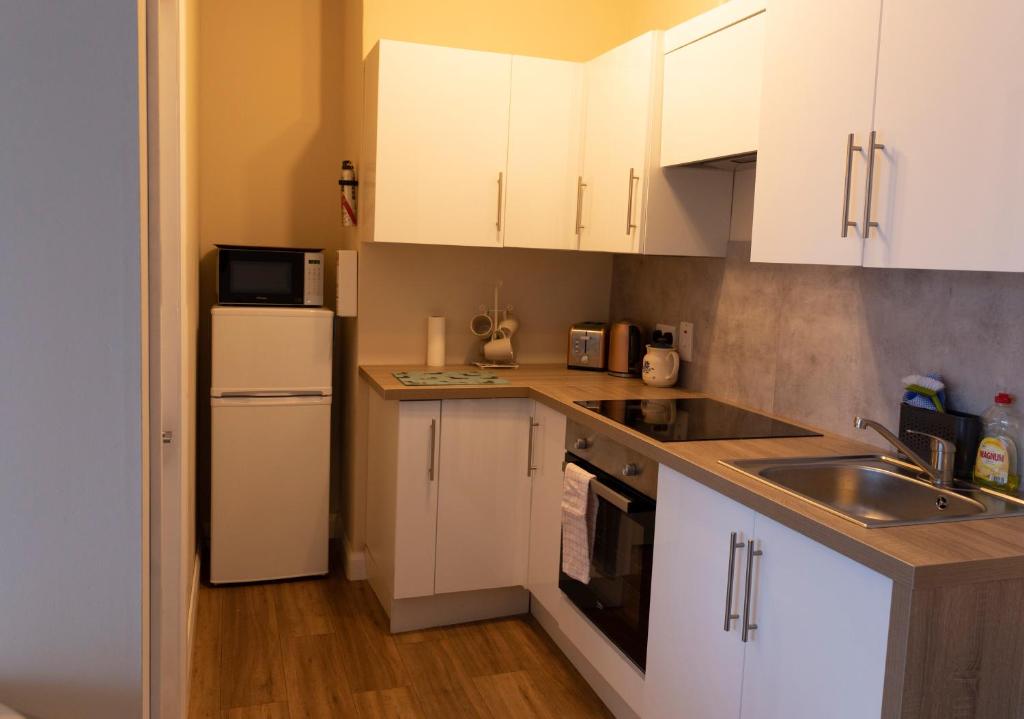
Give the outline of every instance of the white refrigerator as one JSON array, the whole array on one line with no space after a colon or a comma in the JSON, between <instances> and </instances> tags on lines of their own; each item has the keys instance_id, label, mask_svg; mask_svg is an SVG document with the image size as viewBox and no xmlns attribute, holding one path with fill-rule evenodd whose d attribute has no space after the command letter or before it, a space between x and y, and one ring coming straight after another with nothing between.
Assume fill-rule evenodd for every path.
<instances>
[{"instance_id":1,"label":"white refrigerator","mask_svg":"<svg viewBox=\"0 0 1024 719\"><path fill-rule=\"evenodd\" d=\"M211 438L211 514L210 579L213 584L260 581L328 573L329 486L333 313L327 309L217 306L212 309Z\"/></svg>"}]
</instances>

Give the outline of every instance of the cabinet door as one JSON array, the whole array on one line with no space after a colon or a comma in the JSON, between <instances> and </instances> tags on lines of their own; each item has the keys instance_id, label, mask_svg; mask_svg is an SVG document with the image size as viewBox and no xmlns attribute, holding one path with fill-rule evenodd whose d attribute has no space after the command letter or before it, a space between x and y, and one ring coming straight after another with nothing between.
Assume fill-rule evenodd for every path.
<instances>
[{"instance_id":1,"label":"cabinet door","mask_svg":"<svg viewBox=\"0 0 1024 719\"><path fill-rule=\"evenodd\" d=\"M483 400L445 400L442 404L443 431L440 437L439 478L435 578L435 593L441 593L527 585L531 480L528 470L528 442L531 419L529 399L488 399Z\"/></svg>"},{"instance_id":2,"label":"cabinet door","mask_svg":"<svg viewBox=\"0 0 1024 719\"><path fill-rule=\"evenodd\" d=\"M404 401L399 404L399 434L397 452L397 472L394 533L395 541L394 595L396 599L432 595L434 591L434 570L439 478L438 467L438 450L441 433L441 401Z\"/></svg>"},{"instance_id":3,"label":"cabinet door","mask_svg":"<svg viewBox=\"0 0 1024 719\"><path fill-rule=\"evenodd\" d=\"M577 185L581 164L583 73L579 63L518 56L512 58L512 80L504 239L504 246L561 249L576 249Z\"/></svg>"},{"instance_id":4,"label":"cabinet door","mask_svg":"<svg viewBox=\"0 0 1024 719\"><path fill-rule=\"evenodd\" d=\"M645 693L646 719L678 719L681 715L711 719L735 719L739 718L744 645L740 640L738 620L732 619L726 632L725 623L727 606L732 614L739 614L747 540L752 536L755 512L666 467L661 466L659 476L649 638ZM742 548L732 544L733 532Z\"/></svg>"},{"instance_id":5,"label":"cabinet door","mask_svg":"<svg viewBox=\"0 0 1024 719\"><path fill-rule=\"evenodd\" d=\"M703 161L753 152L757 147L763 67L765 12L756 15L678 48L665 55L661 140L661 166Z\"/></svg>"},{"instance_id":6,"label":"cabinet door","mask_svg":"<svg viewBox=\"0 0 1024 719\"><path fill-rule=\"evenodd\" d=\"M860 719L880 716L881 710L892 587L889 579L760 514L755 519L756 546L764 555L755 557L751 591L751 623L758 624L746 645L742 689L742 719L821 719Z\"/></svg>"},{"instance_id":7,"label":"cabinet door","mask_svg":"<svg viewBox=\"0 0 1024 719\"><path fill-rule=\"evenodd\" d=\"M586 110L583 171L584 184L580 249L611 252L637 252L639 248L638 226L642 218L654 80L654 60L659 49L658 34L648 32L600 56L586 65Z\"/></svg>"},{"instance_id":8,"label":"cabinet door","mask_svg":"<svg viewBox=\"0 0 1024 719\"><path fill-rule=\"evenodd\" d=\"M1024 49L1019 36L1024 21L1024 4L995 2L959 3L918 0L886 0L883 6L874 128L886 150L877 152L872 218L881 224L865 243L865 266L1024 272L1024 207L1019 198L1024 184L1024 145L1021 141L1021 116L1024 111Z\"/></svg>"},{"instance_id":9,"label":"cabinet door","mask_svg":"<svg viewBox=\"0 0 1024 719\"><path fill-rule=\"evenodd\" d=\"M528 588L536 599L552 614L557 612L560 591L558 585L560 562L561 528L561 505L566 417L560 413L540 403L535 403L534 413L533 460L534 471L531 502Z\"/></svg>"},{"instance_id":10,"label":"cabinet door","mask_svg":"<svg viewBox=\"0 0 1024 719\"><path fill-rule=\"evenodd\" d=\"M853 133L856 146L865 146L871 125L881 0L836 0L832 2L810 2L806 0L773 0L766 14L767 21L751 256L752 261L844 265L862 264L863 229L861 213L867 156L862 152L851 151L849 219L858 223L842 238L846 181L848 134Z\"/></svg>"},{"instance_id":11,"label":"cabinet door","mask_svg":"<svg viewBox=\"0 0 1024 719\"><path fill-rule=\"evenodd\" d=\"M511 61L510 55L381 40L378 61L373 217L374 241L455 245L501 246L500 218L507 154Z\"/></svg>"}]
</instances>

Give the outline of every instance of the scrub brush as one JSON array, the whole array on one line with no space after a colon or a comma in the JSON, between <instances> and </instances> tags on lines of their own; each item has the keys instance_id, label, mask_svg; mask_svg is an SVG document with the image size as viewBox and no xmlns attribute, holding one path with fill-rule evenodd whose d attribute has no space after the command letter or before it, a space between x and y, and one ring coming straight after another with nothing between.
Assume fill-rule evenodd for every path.
<instances>
[{"instance_id":1,"label":"scrub brush","mask_svg":"<svg viewBox=\"0 0 1024 719\"><path fill-rule=\"evenodd\" d=\"M944 405L945 397L945 385L940 374L930 373L926 375L908 375L902 379L906 391L903 398L904 403L917 407L945 413Z\"/></svg>"}]
</instances>

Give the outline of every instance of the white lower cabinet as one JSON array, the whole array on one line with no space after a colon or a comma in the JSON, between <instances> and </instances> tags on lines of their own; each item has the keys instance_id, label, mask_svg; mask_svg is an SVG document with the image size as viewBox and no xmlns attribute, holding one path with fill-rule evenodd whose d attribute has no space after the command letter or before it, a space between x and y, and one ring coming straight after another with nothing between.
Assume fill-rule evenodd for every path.
<instances>
[{"instance_id":1,"label":"white lower cabinet","mask_svg":"<svg viewBox=\"0 0 1024 719\"><path fill-rule=\"evenodd\" d=\"M527 586L531 500L530 458L533 402L525 399L450 400L438 401L388 401L371 392L368 409L367 555L369 580L389 613L394 601L457 592Z\"/></svg>"},{"instance_id":2,"label":"white lower cabinet","mask_svg":"<svg viewBox=\"0 0 1024 719\"><path fill-rule=\"evenodd\" d=\"M645 697L647 719L665 719L691 716L706 719L860 719L880 716L892 590L891 580L758 513L664 466L659 469L659 492ZM744 642L744 621L750 626Z\"/></svg>"},{"instance_id":3,"label":"white lower cabinet","mask_svg":"<svg viewBox=\"0 0 1024 719\"><path fill-rule=\"evenodd\" d=\"M536 601L542 602L550 612L561 594L558 584L560 561L561 523L561 503L563 476L562 463L565 453L564 445L565 441L566 419L564 415L537 402L534 414L534 475L531 502L531 524L530 528L528 588Z\"/></svg>"},{"instance_id":4,"label":"white lower cabinet","mask_svg":"<svg viewBox=\"0 0 1024 719\"><path fill-rule=\"evenodd\" d=\"M442 402L439 446L437 526L434 593L443 593L527 585L531 484L529 446L532 427L532 401L524 399L494 399L490 400L446 400Z\"/></svg>"}]
</instances>

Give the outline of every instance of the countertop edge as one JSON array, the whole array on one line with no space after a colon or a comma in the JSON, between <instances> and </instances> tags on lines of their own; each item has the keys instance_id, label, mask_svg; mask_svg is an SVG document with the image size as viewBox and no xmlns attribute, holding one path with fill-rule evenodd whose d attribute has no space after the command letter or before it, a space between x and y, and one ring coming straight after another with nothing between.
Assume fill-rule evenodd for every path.
<instances>
[{"instance_id":1,"label":"countertop edge","mask_svg":"<svg viewBox=\"0 0 1024 719\"><path fill-rule=\"evenodd\" d=\"M966 584L1024 577L1024 556L966 560L958 562L920 565L911 564L830 526L825 520L833 518L831 514L767 485L751 486L756 481L726 467L710 469L671 452L650 438L594 413L547 393L533 385L467 385L385 388L361 365L358 373L376 393L386 400L422 400L512 398L528 398L545 404L573 421L605 434L616 441L805 536L889 578L895 583L917 588Z\"/></svg>"}]
</instances>

